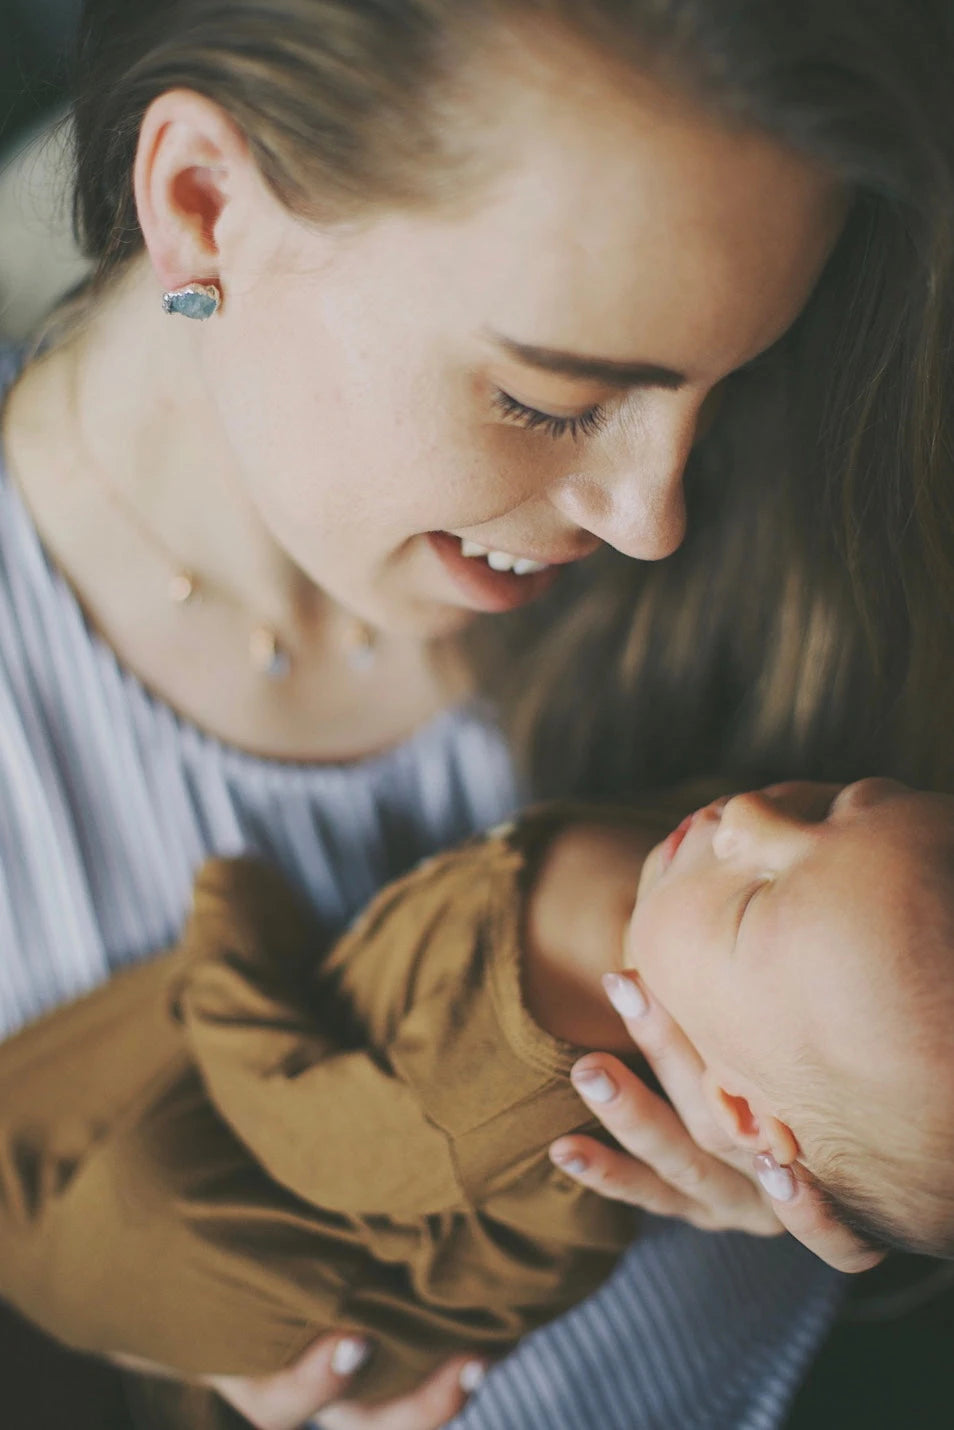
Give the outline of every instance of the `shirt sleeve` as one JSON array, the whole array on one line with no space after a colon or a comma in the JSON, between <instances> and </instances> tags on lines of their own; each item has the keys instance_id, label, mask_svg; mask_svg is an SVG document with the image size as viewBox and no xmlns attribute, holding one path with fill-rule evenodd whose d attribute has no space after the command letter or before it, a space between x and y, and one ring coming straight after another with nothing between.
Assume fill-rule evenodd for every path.
<instances>
[{"instance_id":1,"label":"shirt sleeve","mask_svg":"<svg viewBox=\"0 0 954 1430\"><path fill-rule=\"evenodd\" d=\"M209 1096L219 1113L274 1180L303 1199L331 1211L377 1213L397 1218L443 1210L459 1202L459 1189L445 1137L427 1119L412 1091L360 1037L356 1022L329 981L309 989L316 953L313 927L296 894L277 871L249 860L211 862L202 870L196 884L193 912L185 938L187 969L178 996L178 1013ZM381 980L393 991L397 985L392 972Z\"/></svg>"},{"instance_id":2,"label":"shirt sleeve","mask_svg":"<svg viewBox=\"0 0 954 1430\"><path fill-rule=\"evenodd\" d=\"M570 1085L568 1071L583 1049L557 1041L535 1024L522 1001L521 970L524 900L540 852L561 823L593 814L590 807L550 805L422 865L384 890L333 949L320 958L309 916L282 875L254 861L214 861L201 872L185 943L188 971L179 1002L187 1037L211 1099L220 1114L277 1182L316 1205L354 1215L412 1219L442 1211L473 1209L506 1189L514 1218L514 1188L525 1171L538 1166L551 1139L574 1129L599 1130ZM590 1220L610 1227L603 1238L617 1239L618 1217L595 1202Z\"/></svg>"}]
</instances>

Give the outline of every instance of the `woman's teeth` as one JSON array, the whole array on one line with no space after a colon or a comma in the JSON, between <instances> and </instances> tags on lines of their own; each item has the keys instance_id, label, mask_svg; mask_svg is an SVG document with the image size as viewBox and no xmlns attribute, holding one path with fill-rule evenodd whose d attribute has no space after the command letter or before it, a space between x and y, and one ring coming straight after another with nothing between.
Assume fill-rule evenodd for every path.
<instances>
[{"instance_id":1,"label":"woman's teeth","mask_svg":"<svg viewBox=\"0 0 954 1430\"><path fill-rule=\"evenodd\" d=\"M509 553L487 549L475 542L462 539L461 544L462 555L467 558L483 558L492 569L498 572L512 572L519 576L535 574L548 569L548 564L514 556Z\"/></svg>"}]
</instances>

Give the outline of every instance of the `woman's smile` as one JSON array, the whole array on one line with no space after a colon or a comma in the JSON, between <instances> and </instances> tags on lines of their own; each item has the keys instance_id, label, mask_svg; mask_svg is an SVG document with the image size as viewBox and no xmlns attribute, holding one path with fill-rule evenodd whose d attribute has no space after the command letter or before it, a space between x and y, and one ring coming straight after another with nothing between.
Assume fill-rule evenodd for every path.
<instances>
[{"instance_id":1,"label":"woman's smile","mask_svg":"<svg viewBox=\"0 0 954 1430\"><path fill-rule=\"evenodd\" d=\"M430 545L455 585L458 597L472 610L490 613L501 613L527 604L552 588L560 573L560 564L539 562L532 558L515 556L511 553L492 550L484 557L465 553L462 539L447 532L434 532L427 534Z\"/></svg>"}]
</instances>

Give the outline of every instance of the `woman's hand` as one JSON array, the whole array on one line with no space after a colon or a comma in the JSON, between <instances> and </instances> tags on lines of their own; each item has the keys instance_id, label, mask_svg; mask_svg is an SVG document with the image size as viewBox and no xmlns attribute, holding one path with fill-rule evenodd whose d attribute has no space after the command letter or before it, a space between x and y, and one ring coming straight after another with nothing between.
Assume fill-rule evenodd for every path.
<instances>
[{"instance_id":1,"label":"woman's hand","mask_svg":"<svg viewBox=\"0 0 954 1430\"><path fill-rule=\"evenodd\" d=\"M617 1059L607 1054L591 1054L580 1060L573 1072L573 1082L590 1109L624 1149L608 1148L585 1136L565 1137L554 1143L550 1153L557 1165L593 1190L656 1214L675 1217L707 1230L734 1229L760 1235L774 1235L785 1229L832 1267L849 1272L866 1270L882 1259L832 1221L804 1168L781 1168L765 1158L753 1159L730 1142L712 1119L701 1089L702 1061L682 1031L632 974L610 979L607 990L631 1038L649 1063L669 1101L653 1093Z\"/></svg>"},{"instance_id":2,"label":"woman's hand","mask_svg":"<svg viewBox=\"0 0 954 1430\"><path fill-rule=\"evenodd\" d=\"M252 1379L233 1376L208 1377L206 1382L259 1430L296 1430L311 1417L320 1417L321 1430L437 1430L459 1412L485 1372L483 1363L471 1357L457 1357L447 1362L410 1395L370 1408L341 1400L350 1379L371 1353L367 1342L355 1336L319 1339L292 1367L267 1378Z\"/></svg>"},{"instance_id":3,"label":"woman's hand","mask_svg":"<svg viewBox=\"0 0 954 1430\"><path fill-rule=\"evenodd\" d=\"M351 1379L370 1354L369 1344L358 1336L325 1336L313 1344L292 1366L269 1377L209 1376L204 1381L258 1430L296 1430L319 1415L321 1430L437 1430L459 1412L486 1372L484 1363L472 1357L459 1356L448 1361L411 1394L373 1408L341 1400ZM132 1370L154 1376L169 1377L170 1371L136 1357L115 1354L110 1359Z\"/></svg>"}]
</instances>

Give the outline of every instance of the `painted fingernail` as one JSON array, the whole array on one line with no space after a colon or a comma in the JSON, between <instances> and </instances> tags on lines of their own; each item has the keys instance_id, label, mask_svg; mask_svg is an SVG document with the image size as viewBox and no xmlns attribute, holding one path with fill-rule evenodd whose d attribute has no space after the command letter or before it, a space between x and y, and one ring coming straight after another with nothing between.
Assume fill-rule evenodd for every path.
<instances>
[{"instance_id":1,"label":"painted fingernail","mask_svg":"<svg viewBox=\"0 0 954 1430\"><path fill-rule=\"evenodd\" d=\"M607 1104L616 1097L618 1090L616 1085L606 1073L597 1069L587 1070L573 1073L572 1080L577 1089L586 1100L600 1104Z\"/></svg>"},{"instance_id":2,"label":"painted fingernail","mask_svg":"<svg viewBox=\"0 0 954 1430\"><path fill-rule=\"evenodd\" d=\"M465 1394L471 1394L478 1388L485 1378L486 1374L486 1368L480 1361L471 1361L464 1365L459 1374L459 1386Z\"/></svg>"},{"instance_id":3,"label":"painted fingernail","mask_svg":"<svg viewBox=\"0 0 954 1430\"><path fill-rule=\"evenodd\" d=\"M331 1368L336 1375L343 1377L351 1376L364 1364L370 1355L371 1347L367 1340L357 1337L345 1337L337 1342L331 1360Z\"/></svg>"},{"instance_id":4,"label":"painted fingernail","mask_svg":"<svg viewBox=\"0 0 954 1430\"><path fill-rule=\"evenodd\" d=\"M614 973L607 973L602 976L602 984L609 1000L615 1009L623 1018L632 1019L644 1016L648 1010L648 1002L640 987L633 980Z\"/></svg>"},{"instance_id":5,"label":"painted fingernail","mask_svg":"<svg viewBox=\"0 0 954 1430\"><path fill-rule=\"evenodd\" d=\"M754 1158L755 1171L759 1182L769 1197L776 1201L787 1202L794 1198L797 1188L796 1179L790 1168L780 1165L770 1153L759 1153Z\"/></svg>"},{"instance_id":6,"label":"painted fingernail","mask_svg":"<svg viewBox=\"0 0 954 1430\"><path fill-rule=\"evenodd\" d=\"M550 1156L552 1161L562 1170L571 1175L580 1175L586 1171L588 1164L585 1158L578 1153L568 1152L551 1151Z\"/></svg>"}]
</instances>

